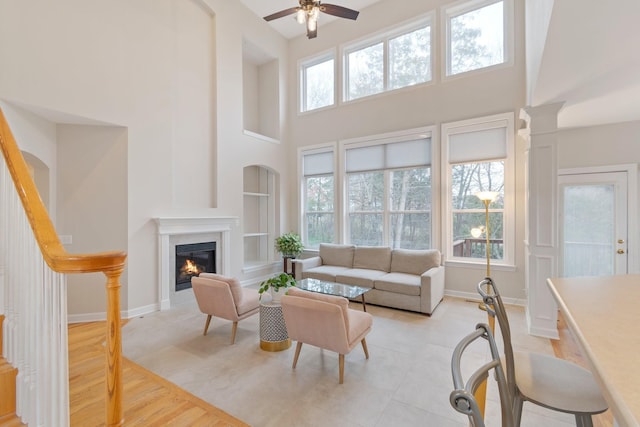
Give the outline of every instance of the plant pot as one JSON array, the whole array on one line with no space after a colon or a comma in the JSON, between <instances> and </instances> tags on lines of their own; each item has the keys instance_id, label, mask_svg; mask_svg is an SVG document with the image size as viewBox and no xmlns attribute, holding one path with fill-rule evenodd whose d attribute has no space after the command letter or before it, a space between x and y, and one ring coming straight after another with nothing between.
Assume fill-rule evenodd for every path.
<instances>
[{"instance_id":1,"label":"plant pot","mask_svg":"<svg viewBox=\"0 0 640 427\"><path fill-rule=\"evenodd\" d=\"M286 288L280 288L276 289L274 288L270 288L270 293L272 297L272 302L279 303L280 303L282 297L286 292Z\"/></svg>"}]
</instances>

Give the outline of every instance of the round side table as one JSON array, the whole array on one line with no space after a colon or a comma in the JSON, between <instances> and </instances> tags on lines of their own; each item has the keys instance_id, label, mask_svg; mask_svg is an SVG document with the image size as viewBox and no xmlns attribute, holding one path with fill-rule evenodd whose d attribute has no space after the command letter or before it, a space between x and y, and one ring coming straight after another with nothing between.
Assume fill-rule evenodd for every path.
<instances>
[{"instance_id":1,"label":"round side table","mask_svg":"<svg viewBox=\"0 0 640 427\"><path fill-rule=\"evenodd\" d=\"M274 352L288 349L291 345L291 340L288 335L282 312L282 306L278 303L270 302L260 303L260 347L262 350Z\"/></svg>"}]
</instances>

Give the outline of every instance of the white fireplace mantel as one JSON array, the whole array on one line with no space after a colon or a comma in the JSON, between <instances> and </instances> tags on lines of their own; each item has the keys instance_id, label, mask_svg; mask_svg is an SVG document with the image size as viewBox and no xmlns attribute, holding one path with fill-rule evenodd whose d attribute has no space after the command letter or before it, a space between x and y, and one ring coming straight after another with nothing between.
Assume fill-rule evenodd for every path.
<instances>
[{"instance_id":1,"label":"white fireplace mantel","mask_svg":"<svg viewBox=\"0 0 640 427\"><path fill-rule=\"evenodd\" d=\"M200 235L216 233L219 250L216 251L216 268L219 274L228 275L230 271L230 245L231 239L230 235L232 227L239 225L239 217L156 217L155 220L158 228L159 274L159 282L160 310L166 310L170 308L170 291L175 272L171 267L175 253L175 239L179 237L191 237L196 238Z\"/></svg>"}]
</instances>

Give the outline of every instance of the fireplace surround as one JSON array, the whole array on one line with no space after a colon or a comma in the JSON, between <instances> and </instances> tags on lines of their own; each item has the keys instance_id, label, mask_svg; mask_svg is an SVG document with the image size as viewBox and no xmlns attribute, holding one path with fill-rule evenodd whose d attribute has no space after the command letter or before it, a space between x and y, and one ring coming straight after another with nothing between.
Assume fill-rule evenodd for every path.
<instances>
[{"instance_id":1,"label":"fireplace surround","mask_svg":"<svg viewBox=\"0 0 640 427\"><path fill-rule=\"evenodd\" d=\"M238 227L239 221L238 217L157 217L155 220L158 232L158 256L159 300L160 310L168 310L171 306L171 299L176 296L175 288L176 278L176 245L196 244L206 242L214 242L216 247L215 256L215 272L224 275L230 274L230 257L231 231L234 227Z\"/></svg>"}]
</instances>

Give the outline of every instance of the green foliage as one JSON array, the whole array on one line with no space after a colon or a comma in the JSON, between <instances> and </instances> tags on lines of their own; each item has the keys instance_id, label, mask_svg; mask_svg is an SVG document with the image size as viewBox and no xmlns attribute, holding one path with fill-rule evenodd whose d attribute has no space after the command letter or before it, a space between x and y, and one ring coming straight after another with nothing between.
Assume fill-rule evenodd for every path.
<instances>
[{"instance_id":1,"label":"green foliage","mask_svg":"<svg viewBox=\"0 0 640 427\"><path fill-rule=\"evenodd\" d=\"M296 283L294 278L290 275L286 273L281 273L278 275L270 278L260 283L260 286L258 290L261 299L263 293L267 291L272 288L277 290L290 287L294 287Z\"/></svg>"},{"instance_id":2,"label":"green foliage","mask_svg":"<svg viewBox=\"0 0 640 427\"><path fill-rule=\"evenodd\" d=\"M281 253L286 257L291 257L295 258L304 250L304 246L301 240L301 237L296 233L290 232L282 235L276 238L274 244L276 250Z\"/></svg>"}]
</instances>

